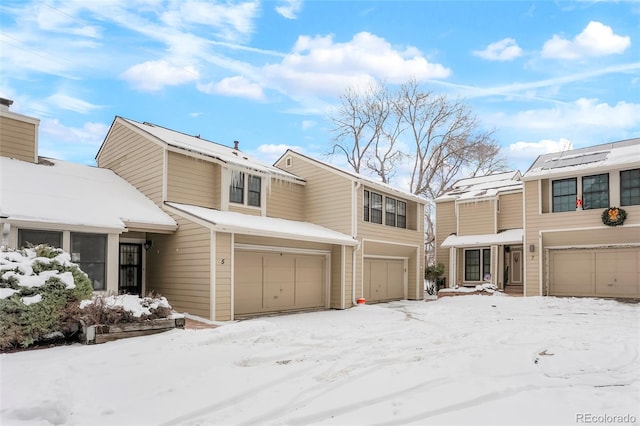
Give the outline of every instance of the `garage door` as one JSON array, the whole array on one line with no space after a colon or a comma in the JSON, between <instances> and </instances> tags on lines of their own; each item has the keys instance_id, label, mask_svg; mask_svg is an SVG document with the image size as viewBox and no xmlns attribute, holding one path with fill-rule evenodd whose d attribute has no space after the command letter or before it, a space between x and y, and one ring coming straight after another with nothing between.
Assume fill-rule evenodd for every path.
<instances>
[{"instance_id":1,"label":"garage door","mask_svg":"<svg viewBox=\"0 0 640 426\"><path fill-rule=\"evenodd\" d=\"M364 259L364 276L363 278L364 296L367 302L376 302L392 300L399 300L404 298L404 261L395 259Z\"/></svg>"},{"instance_id":2,"label":"garage door","mask_svg":"<svg viewBox=\"0 0 640 426\"><path fill-rule=\"evenodd\" d=\"M312 255L242 251L236 251L235 256L234 278L235 282L234 303L235 315L255 314L325 307L325 269L326 263L325 256L319 255Z\"/></svg>"},{"instance_id":3,"label":"garage door","mask_svg":"<svg viewBox=\"0 0 640 426\"><path fill-rule=\"evenodd\" d=\"M621 297L636 298L640 297L640 248L604 248L602 249L585 249L551 250L549 254L549 287L551 295L566 296Z\"/></svg>"}]
</instances>

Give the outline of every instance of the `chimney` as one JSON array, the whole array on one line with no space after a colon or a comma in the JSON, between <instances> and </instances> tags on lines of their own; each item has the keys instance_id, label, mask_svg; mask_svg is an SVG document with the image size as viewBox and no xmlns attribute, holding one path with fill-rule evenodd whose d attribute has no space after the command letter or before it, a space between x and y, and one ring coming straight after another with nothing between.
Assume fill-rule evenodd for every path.
<instances>
[{"instance_id":1,"label":"chimney","mask_svg":"<svg viewBox=\"0 0 640 426\"><path fill-rule=\"evenodd\" d=\"M235 140L237 141L234 141L234 150L239 150L239 141Z\"/></svg>"},{"instance_id":2,"label":"chimney","mask_svg":"<svg viewBox=\"0 0 640 426\"><path fill-rule=\"evenodd\" d=\"M8 99L0 97L0 109L5 110L3 111L8 111L10 106L13 104L13 100Z\"/></svg>"}]
</instances>

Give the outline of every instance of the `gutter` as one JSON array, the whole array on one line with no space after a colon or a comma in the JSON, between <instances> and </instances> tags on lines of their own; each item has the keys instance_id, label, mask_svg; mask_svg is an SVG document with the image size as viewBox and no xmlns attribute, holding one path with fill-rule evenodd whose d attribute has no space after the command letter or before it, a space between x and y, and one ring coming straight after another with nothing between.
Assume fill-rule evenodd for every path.
<instances>
[{"instance_id":1,"label":"gutter","mask_svg":"<svg viewBox=\"0 0 640 426\"><path fill-rule=\"evenodd\" d=\"M356 240L357 244L352 250L352 305L355 306L357 305L356 292L356 253L360 248L360 243L357 239L357 235L358 229L357 225L358 221L358 211L357 204L358 194L358 190L361 185L361 181L355 181L355 186L353 192L354 193L352 203L353 207L352 228L353 233L352 237Z\"/></svg>"}]
</instances>

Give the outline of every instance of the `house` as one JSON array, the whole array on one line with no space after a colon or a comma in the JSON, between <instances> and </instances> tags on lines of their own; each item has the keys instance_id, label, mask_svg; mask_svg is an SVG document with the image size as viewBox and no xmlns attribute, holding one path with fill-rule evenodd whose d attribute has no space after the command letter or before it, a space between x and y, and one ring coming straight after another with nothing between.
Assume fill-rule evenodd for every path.
<instances>
[{"instance_id":1,"label":"house","mask_svg":"<svg viewBox=\"0 0 640 426\"><path fill-rule=\"evenodd\" d=\"M436 200L436 261L444 263L448 285L473 285L481 281L489 281L506 290L520 283L524 296L580 296L634 298L640 297L640 138L539 156L523 176L515 172L461 180L452 190Z\"/></svg>"},{"instance_id":2,"label":"house","mask_svg":"<svg viewBox=\"0 0 640 426\"><path fill-rule=\"evenodd\" d=\"M352 307L360 297L370 301L423 299L423 199L288 150L273 166L267 165L242 152L238 144L228 147L153 124L116 116L96 157L97 165L114 171L173 217L179 228L170 234L147 233L144 237L150 246L146 254L146 291L156 291L166 296L178 310L217 320L229 320L245 316L287 311Z\"/></svg>"},{"instance_id":3,"label":"house","mask_svg":"<svg viewBox=\"0 0 640 426\"><path fill-rule=\"evenodd\" d=\"M12 247L23 247L28 244L48 243L71 253L72 259L89 275L96 291L139 291L145 276L143 265L144 253L141 249L146 233L169 233L177 230L177 224L170 216L126 181L109 170L41 157L37 156L37 140L39 120L9 111L10 100L0 99L0 213L1 245Z\"/></svg>"},{"instance_id":4,"label":"house","mask_svg":"<svg viewBox=\"0 0 640 426\"><path fill-rule=\"evenodd\" d=\"M490 282L502 289L509 289L514 292L522 292L523 278L523 186L520 172L512 171L485 176L463 179L455 183L451 190L436 199L436 261L444 265L444 277L448 286L474 286L481 283Z\"/></svg>"},{"instance_id":5,"label":"house","mask_svg":"<svg viewBox=\"0 0 640 426\"><path fill-rule=\"evenodd\" d=\"M627 140L539 156L523 177L524 188L525 248L525 295L587 296L633 298L640 298L640 138ZM618 226L609 226L604 223L610 219L608 212L609 207L621 207L627 216ZM602 218L606 210L607 220Z\"/></svg>"}]
</instances>

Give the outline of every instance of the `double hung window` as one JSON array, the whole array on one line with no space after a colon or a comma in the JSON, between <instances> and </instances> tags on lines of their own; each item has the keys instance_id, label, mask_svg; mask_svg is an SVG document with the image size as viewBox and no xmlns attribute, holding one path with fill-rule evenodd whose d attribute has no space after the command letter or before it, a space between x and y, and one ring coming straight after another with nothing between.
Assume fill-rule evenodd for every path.
<instances>
[{"instance_id":1,"label":"double hung window","mask_svg":"<svg viewBox=\"0 0 640 426\"><path fill-rule=\"evenodd\" d=\"M261 177L243 173L239 173L232 177L232 181L230 186L229 199L231 203L244 204L246 199L246 205L256 207L261 207Z\"/></svg>"}]
</instances>

